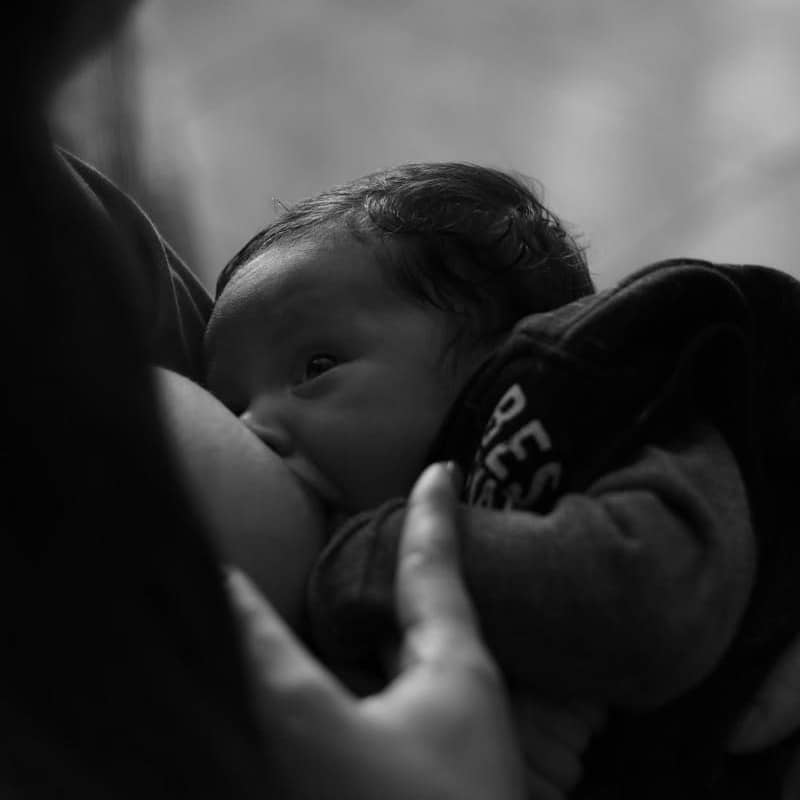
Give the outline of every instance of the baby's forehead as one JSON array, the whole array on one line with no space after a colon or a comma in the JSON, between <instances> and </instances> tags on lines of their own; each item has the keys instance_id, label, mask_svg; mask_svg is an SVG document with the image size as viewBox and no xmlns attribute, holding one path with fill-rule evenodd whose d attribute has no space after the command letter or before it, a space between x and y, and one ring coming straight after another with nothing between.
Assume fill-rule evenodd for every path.
<instances>
[{"instance_id":1,"label":"baby's forehead","mask_svg":"<svg viewBox=\"0 0 800 800\"><path fill-rule=\"evenodd\" d=\"M360 241L351 236L325 236L327 237L275 243L256 255L234 274L216 302L208 330L214 339L221 329L240 336L244 329L274 336L283 335L288 327L307 318L310 311L325 316L335 308L355 310L369 308L377 312L408 301L387 278L387 268L373 243Z\"/></svg>"},{"instance_id":2,"label":"baby's forehead","mask_svg":"<svg viewBox=\"0 0 800 800\"><path fill-rule=\"evenodd\" d=\"M363 240L346 233L330 234L278 242L262 250L236 272L218 300L218 304L256 302L264 304L290 304L298 302L325 302L327 297L340 302L351 295L364 298L365 303L385 293L391 281L387 246L378 241Z\"/></svg>"},{"instance_id":3,"label":"baby's forehead","mask_svg":"<svg viewBox=\"0 0 800 800\"><path fill-rule=\"evenodd\" d=\"M321 275L321 268L336 250L333 242L303 239L298 241L283 241L273 244L257 253L235 273L229 284L229 288L234 289L239 293L249 293L260 289L272 290L317 283Z\"/></svg>"}]
</instances>

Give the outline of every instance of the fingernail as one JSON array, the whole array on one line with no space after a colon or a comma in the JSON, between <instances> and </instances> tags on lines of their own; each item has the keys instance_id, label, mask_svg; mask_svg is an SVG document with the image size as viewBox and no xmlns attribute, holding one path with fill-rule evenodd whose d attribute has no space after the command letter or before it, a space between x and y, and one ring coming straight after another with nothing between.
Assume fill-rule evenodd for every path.
<instances>
[{"instance_id":1,"label":"fingernail","mask_svg":"<svg viewBox=\"0 0 800 800\"><path fill-rule=\"evenodd\" d=\"M457 463L451 460L443 463L443 465L450 478L452 486L457 494L460 493L463 486L463 475L461 469Z\"/></svg>"},{"instance_id":2,"label":"fingernail","mask_svg":"<svg viewBox=\"0 0 800 800\"><path fill-rule=\"evenodd\" d=\"M229 586L234 583L235 583L240 573L238 569L232 565L224 563L221 566L223 577L225 584Z\"/></svg>"},{"instance_id":3,"label":"fingernail","mask_svg":"<svg viewBox=\"0 0 800 800\"><path fill-rule=\"evenodd\" d=\"M224 564L223 571L225 585L228 591L228 595L236 607L242 607L252 599L252 591L250 582L246 576L238 568Z\"/></svg>"}]
</instances>

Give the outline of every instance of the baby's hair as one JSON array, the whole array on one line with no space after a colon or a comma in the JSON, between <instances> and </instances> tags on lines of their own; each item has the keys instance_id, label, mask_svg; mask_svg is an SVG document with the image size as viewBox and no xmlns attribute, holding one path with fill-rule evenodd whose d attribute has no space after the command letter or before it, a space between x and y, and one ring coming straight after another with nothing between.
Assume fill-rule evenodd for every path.
<instances>
[{"instance_id":1,"label":"baby's hair","mask_svg":"<svg viewBox=\"0 0 800 800\"><path fill-rule=\"evenodd\" d=\"M217 298L238 269L272 246L344 230L360 242L390 245L376 248L376 257L388 263L390 276L412 297L449 312L460 313L477 324L477 338L488 337L511 328L516 321L527 314L549 311L595 291L582 250L556 216L539 201L537 184L527 178L468 163L413 163L377 172L283 208L279 217L251 239L224 268L217 282Z\"/></svg>"}]
</instances>

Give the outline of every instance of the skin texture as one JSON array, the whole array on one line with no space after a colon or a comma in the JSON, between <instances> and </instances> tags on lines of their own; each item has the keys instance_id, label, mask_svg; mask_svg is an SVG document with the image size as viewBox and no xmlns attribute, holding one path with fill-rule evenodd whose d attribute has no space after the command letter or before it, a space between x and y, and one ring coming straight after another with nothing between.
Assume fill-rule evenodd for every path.
<instances>
[{"instance_id":1,"label":"skin texture","mask_svg":"<svg viewBox=\"0 0 800 800\"><path fill-rule=\"evenodd\" d=\"M165 429L187 490L223 560L246 569L251 579L289 625L298 630L302 622L305 581L324 540L324 518L318 501L293 475L279 458L217 400L198 385L173 372L157 368L155 376Z\"/></svg>"},{"instance_id":2,"label":"skin texture","mask_svg":"<svg viewBox=\"0 0 800 800\"><path fill-rule=\"evenodd\" d=\"M254 259L232 280L219 299L207 333L207 386L263 441L283 458L290 471L315 491L327 505L348 513L370 508L392 496L405 495L426 463L429 449L453 401L479 357L452 359L445 355L456 330L455 318L430 306L415 302L390 285L373 249L344 235L275 245Z\"/></svg>"}]
</instances>

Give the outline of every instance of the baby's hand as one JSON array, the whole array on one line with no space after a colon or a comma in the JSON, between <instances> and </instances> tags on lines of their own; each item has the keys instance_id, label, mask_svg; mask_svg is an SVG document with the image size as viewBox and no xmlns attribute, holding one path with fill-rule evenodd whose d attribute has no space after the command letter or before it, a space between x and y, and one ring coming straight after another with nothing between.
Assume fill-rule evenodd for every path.
<instances>
[{"instance_id":1,"label":"baby's hand","mask_svg":"<svg viewBox=\"0 0 800 800\"><path fill-rule=\"evenodd\" d=\"M518 694L512 697L512 707L518 736L525 762L529 797L539 800L563 800L576 788L582 776L582 756L592 737L604 726L607 711L601 706L578 702L560 705L531 695Z\"/></svg>"}]
</instances>

